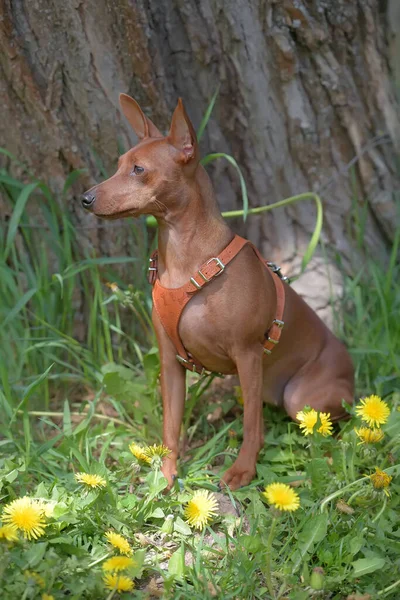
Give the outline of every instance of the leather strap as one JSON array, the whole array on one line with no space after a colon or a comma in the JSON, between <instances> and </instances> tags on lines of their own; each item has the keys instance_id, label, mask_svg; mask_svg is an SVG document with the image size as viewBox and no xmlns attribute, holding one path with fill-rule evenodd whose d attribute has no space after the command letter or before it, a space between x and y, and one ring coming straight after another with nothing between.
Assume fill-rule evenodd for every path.
<instances>
[{"instance_id":1,"label":"leather strap","mask_svg":"<svg viewBox=\"0 0 400 600\"><path fill-rule=\"evenodd\" d=\"M179 288L172 289L161 286L158 277L158 256L156 250L150 258L149 281L153 286L153 304L163 326L178 352L177 358L182 365L189 370L202 374L206 371L198 360L187 352L182 343L179 333L179 321L185 306L195 294L217 277L221 275L229 263L240 251L248 243L262 262L268 268L267 262L263 258L253 244L247 240L236 235L228 245L217 257L213 257L206 261L187 283ZM276 318L268 331L264 345L264 352L270 354L273 348L279 341L283 325L282 319L283 315L285 294L283 282L275 273L271 272L275 285L277 300Z\"/></svg>"},{"instance_id":2,"label":"leather strap","mask_svg":"<svg viewBox=\"0 0 400 600\"><path fill-rule=\"evenodd\" d=\"M251 245L253 249L260 261L264 263L266 267L270 270L275 287L277 304L276 305L276 317L266 334L266 338L264 344L264 352L269 355L273 349L279 342L284 324L283 319L285 300L285 292L283 280L279 274L281 269L275 266L276 270L272 271L269 265L274 263L268 263L262 256L256 247L252 243Z\"/></svg>"}]
</instances>

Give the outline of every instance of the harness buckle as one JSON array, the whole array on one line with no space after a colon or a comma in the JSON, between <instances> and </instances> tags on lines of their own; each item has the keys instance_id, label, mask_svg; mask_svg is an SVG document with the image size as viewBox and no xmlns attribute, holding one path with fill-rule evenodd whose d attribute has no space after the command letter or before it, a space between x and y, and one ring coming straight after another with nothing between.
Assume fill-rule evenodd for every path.
<instances>
[{"instance_id":1,"label":"harness buckle","mask_svg":"<svg viewBox=\"0 0 400 600\"><path fill-rule=\"evenodd\" d=\"M278 319L274 319L272 323L277 325L279 329L283 329L284 325L284 322L283 321Z\"/></svg>"},{"instance_id":2,"label":"harness buckle","mask_svg":"<svg viewBox=\"0 0 400 600\"><path fill-rule=\"evenodd\" d=\"M282 281L287 283L290 284L290 279L286 276L284 276L281 272L281 267L272 262L268 262L267 260L267 265Z\"/></svg>"},{"instance_id":3,"label":"harness buckle","mask_svg":"<svg viewBox=\"0 0 400 600\"><path fill-rule=\"evenodd\" d=\"M187 369L197 373L196 366L194 362L192 362L177 354L176 358L180 364L181 363ZM205 372L204 366L199 374L200 375L202 376Z\"/></svg>"},{"instance_id":4,"label":"harness buckle","mask_svg":"<svg viewBox=\"0 0 400 600\"><path fill-rule=\"evenodd\" d=\"M208 278L203 274L201 270L198 271L198 273L206 283L210 282L213 278L218 276L222 274L222 273L225 269L225 265L222 262L218 257L213 257L206 262L206 266L212 262L213 261L217 262L216 263L217 267L219 267L219 271L215 274L212 277ZM192 283L194 282L191 279ZM201 287L200 285L199 288Z\"/></svg>"},{"instance_id":5,"label":"harness buckle","mask_svg":"<svg viewBox=\"0 0 400 600\"><path fill-rule=\"evenodd\" d=\"M158 271L157 264L157 258L155 257L150 257L149 260L149 264L150 262L148 269L149 272L153 271L154 272Z\"/></svg>"}]
</instances>

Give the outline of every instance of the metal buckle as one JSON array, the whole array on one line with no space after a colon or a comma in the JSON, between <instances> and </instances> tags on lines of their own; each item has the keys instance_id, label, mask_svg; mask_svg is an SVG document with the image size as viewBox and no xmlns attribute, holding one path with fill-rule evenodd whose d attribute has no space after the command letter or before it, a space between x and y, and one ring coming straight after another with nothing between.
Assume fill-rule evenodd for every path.
<instances>
[{"instance_id":1,"label":"metal buckle","mask_svg":"<svg viewBox=\"0 0 400 600\"><path fill-rule=\"evenodd\" d=\"M267 262L267 266L276 274L277 274L280 279L284 282L290 283L290 279L286 276L284 276L281 272L281 267L272 262Z\"/></svg>"},{"instance_id":2,"label":"metal buckle","mask_svg":"<svg viewBox=\"0 0 400 600\"><path fill-rule=\"evenodd\" d=\"M182 365L192 367L188 370L190 370L197 373L196 369L196 365L193 363L177 354L176 357L176 358ZM204 366L201 372L198 374L202 376L205 372Z\"/></svg>"},{"instance_id":3,"label":"metal buckle","mask_svg":"<svg viewBox=\"0 0 400 600\"><path fill-rule=\"evenodd\" d=\"M279 327L277 328L283 329L284 325L284 322L278 319L274 319L273 322L273 324L275 324Z\"/></svg>"},{"instance_id":4,"label":"metal buckle","mask_svg":"<svg viewBox=\"0 0 400 600\"><path fill-rule=\"evenodd\" d=\"M201 288L201 287L193 277L192 278L191 276L190 281L199 291Z\"/></svg>"},{"instance_id":5,"label":"metal buckle","mask_svg":"<svg viewBox=\"0 0 400 600\"><path fill-rule=\"evenodd\" d=\"M203 274L201 270L198 271L198 273L206 283L210 282L213 278L218 276L224 271L225 267L225 266L222 262L218 257L213 257L206 262L206 266L212 262L213 261L215 261L220 270L210 278L208 278Z\"/></svg>"},{"instance_id":6,"label":"metal buckle","mask_svg":"<svg viewBox=\"0 0 400 600\"><path fill-rule=\"evenodd\" d=\"M278 273L279 275L279 271L281 270L281 267L272 262L267 262L268 267L275 273Z\"/></svg>"},{"instance_id":7,"label":"metal buckle","mask_svg":"<svg viewBox=\"0 0 400 600\"><path fill-rule=\"evenodd\" d=\"M149 266L148 269L148 271L157 271L157 267L152 266ZM150 265L153 263L153 264L156 263L156 258L149 258Z\"/></svg>"}]
</instances>

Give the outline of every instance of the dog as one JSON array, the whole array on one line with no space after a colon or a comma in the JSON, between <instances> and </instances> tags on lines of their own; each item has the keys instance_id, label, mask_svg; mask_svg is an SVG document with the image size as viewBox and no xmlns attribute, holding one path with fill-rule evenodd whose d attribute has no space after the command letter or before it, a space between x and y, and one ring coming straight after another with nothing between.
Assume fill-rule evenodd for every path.
<instances>
[{"instance_id":1,"label":"dog","mask_svg":"<svg viewBox=\"0 0 400 600\"><path fill-rule=\"evenodd\" d=\"M158 221L158 251L150 260L150 271L154 285L152 317L160 352L163 411L163 443L172 451L163 464L163 473L171 487L176 476L180 434L185 402L185 375L187 369L201 373L207 371L223 374L238 373L244 404L243 442L235 462L223 475L222 482L235 490L250 483L256 473L257 457L264 443L263 424L263 401L282 407L292 419L307 405L330 414L333 421L346 416L341 402L353 403L354 385L353 365L347 350L299 295L278 276L279 272L271 263L266 263L252 244L232 232L220 213L210 179L201 164L195 131L180 98L173 114L168 135L164 136L143 112L135 100L121 93L120 104L123 112L139 139L139 143L119 158L118 169L112 177L88 190L82 197L83 207L98 217L109 219L153 215Z\"/></svg>"}]
</instances>

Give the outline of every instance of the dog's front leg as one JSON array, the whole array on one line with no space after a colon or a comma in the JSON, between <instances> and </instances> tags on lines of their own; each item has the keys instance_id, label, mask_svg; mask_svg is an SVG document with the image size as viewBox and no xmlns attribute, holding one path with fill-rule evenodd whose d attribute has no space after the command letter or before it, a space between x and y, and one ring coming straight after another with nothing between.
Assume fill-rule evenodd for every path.
<instances>
[{"instance_id":1,"label":"dog's front leg","mask_svg":"<svg viewBox=\"0 0 400 600\"><path fill-rule=\"evenodd\" d=\"M244 404L243 442L237 458L232 466L224 474L222 481L234 490L250 483L256 473L256 463L258 454L264 443L263 432L263 408L262 395L263 373L262 363L263 357L262 347L258 346L251 349L244 349L241 354L237 357L236 364L241 385Z\"/></svg>"},{"instance_id":2,"label":"dog's front leg","mask_svg":"<svg viewBox=\"0 0 400 600\"><path fill-rule=\"evenodd\" d=\"M163 444L169 448L171 452L164 460L162 470L163 474L168 480L169 487L173 486L173 481L177 474L177 461L179 453L179 440L184 411L185 398L186 392L186 369L180 365L176 359L176 350L164 329L155 310L153 308L153 321L160 351L161 375L161 387L163 406Z\"/></svg>"}]
</instances>

